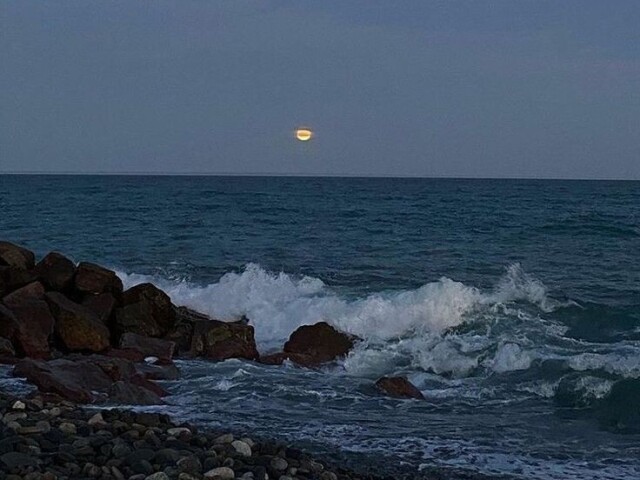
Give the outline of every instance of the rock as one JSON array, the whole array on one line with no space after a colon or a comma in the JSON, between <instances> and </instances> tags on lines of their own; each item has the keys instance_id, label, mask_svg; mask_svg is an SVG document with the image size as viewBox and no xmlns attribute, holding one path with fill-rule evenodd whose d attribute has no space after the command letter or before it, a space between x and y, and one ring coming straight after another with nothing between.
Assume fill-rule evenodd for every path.
<instances>
[{"instance_id":1,"label":"rock","mask_svg":"<svg viewBox=\"0 0 640 480\"><path fill-rule=\"evenodd\" d=\"M151 380L177 380L180 376L179 370L174 363L166 365L153 365L142 363L135 366L137 372L141 374L145 378Z\"/></svg>"},{"instance_id":2,"label":"rock","mask_svg":"<svg viewBox=\"0 0 640 480\"><path fill-rule=\"evenodd\" d=\"M173 328L171 330L164 338L174 342L176 346L176 354L187 354L191 348L192 339L193 335L194 323L199 320L209 320L211 319L207 316L183 306L181 307L174 307L175 320Z\"/></svg>"},{"instance_id":3,"label":"rock","mask_svg":"<svg viewBox=\"0 0 640 480\"><path fill-rule=\"evenodd\" d=\"M424 397L421 391L412 384L404 377L383 377L375 382L376 387L391 397L400 398L411 398L424 400Z\"/></svg>"},{"instance_id":4,"label":"rock","mask_svg":"<svg viewBox=\"0 0 640 480\"><path fill-rule=\"evenodd\" d=\"M76 268L73 262L61 254L56 252L51 252L44 257L35 267L35 271L44 285L50 290L61 292L67 290L72 284Z\"/></svg>"},{"instance_id":5,"label":"rock","mask_svg":"<svg viewBox=\"0 0 640 480\"><path fill-rule=\"evenodd\" d=\"M32 457L33 456L22 453L16 452L9 452L0 456L0 462L2 463L10 470L21 467L32 467L37 468L39 461Z\"/></svg>"},{"instance_id":6,"label":"rock","mask_svg":"<svg viewBox=\"0 0 640 480\"><path fill-rule=\"evenodd\" d=\"M144 354L137 350L133 349L123 349L111 348L104 353L109 357L125 359L136 363L140 362L144 362L145 358Z\"/></svg>"},{"instance_id":7,"label":"rock","mask_svg":"<svg viewBox=\"0 0 640 480\"><path fill-rule=\"evenodd\" d=\"M36 273L32 270L24 270L19 268L0 265L0 297L4 297L6 295L23 286L38 280Z\"/></svg>"},{"instance_id":8,"label":"rock","mask_svg":"<svg viewBox=\"0 0 640 480\"><path fill-rule=\"evenodd\" d=\"M114 272L98 265L86 262L81 262L77 267L74 279L74 286L76 290L82 294L93 294L95 295L107 292L114 294L117 298L122 293L123 289L122 281L117 276Z\"/></svg>"},{"instance_id":9,"label":"rock","mask_svg":"<svg viewBox=\"0 0 640 480\"><path fill-rule=\"evenodd\" d=\"M129 332L148 337L161 337L167 334L173 326L175 319L175 311L168 296L152 284L144 283L131 288L122 294L122 306L115 311L115 331L119 335Z\"/></svg>"},{"instance_id":10,"label":"rock","mask_svg":"<svg viewBox=\"0 0 640 480\"><path fill-rule=\"evenodd\" d=\"M58 428L63 434L68 435L76 435L77 431L77 427L72 423L66 422L62 422L58 427Z\"/></svg>"},{"instance_id":11,"label":"rock","mask_svg":"<svg viewBox=\"0 0 640 480\"><path fill-rule=\"evenodd\" d=\"M127 332L122 335L120 339L119 345L121 349L131 349L139 351L145 357L152 356L156 357L161 361L166 362L170 361L173 357L175 346L174 342L157 338L145 337L131 332Z\"/></svg>"},{"instance_id":12,"label":"rock","mask_svg":"<svg viewBox=\"0 0 640 480\"><path fill-rule=\"evenodd\" d=\"M110 341L110 333L107 327L87 308L68 299L58 292L48 292L45 297L56 320L55 331L66 349L70 351L87 351L98 352L108 349Z\"/></svg>"},{"instance_id":13,"label":"rock","mask_svg":"<svg viewBox=\"0 0 640 480\"><path fill-rule=\"evenodd\" d=\"M10 340L6 339L7 338L0 337L0 357L7 356L15 356L15 350Z\"/></svg>"},{"instance_id":14,"label":"rock","mask_svg":"<svg viewBox=\"0 0 640 480\"><path fill-rule=\"evenodd\" d=\"M198 474L202 472L202 465L200 461L197 457L193 456L189 456L180 459L176 464L179 469L183 472L191 474Z\"/></svg>"},{"instance_id":15,"label":"rock","mask_svg":"<svg viewBox=\"0 0 640 480\"><path fill-rule=\"evenodd\" d=\"M26 408L26 407L25 403L19 400L15 401L17 402L14 402L11 408L14 410L25 410Z\"/></svg>"},{"instance_id":16,"label":"rock","mask_svg":"<svg viewBox=\"0 0 640 480\"><path fill-rule=\"evenodd\" d=\"M170 428L167 430L167 434L174 437L178 438L179 437L189 437L193 434L192 433L190 429L185 427L173 427L175 428Z\"/></svg>"},{"instance_id":17,"label":"rock","mask_svg":"<svg viewBox=\"0 0 640 480\"><path fill-rule=\"evenodd\" d=\"M233 442L234 440L234 435L230 433L229 433L218 436L214 439L214 443L217 444L229 444Z\"/></svg>"},{"instance_id":18,"label":"rock","mask_svg":"<svg viewBox=\"0 0 640 480\"><path fill-rule=\"evenodd\" d=\"M112 314L116 306L117 302L114 296L110 293L103 293L98 295L92 295L87 297L82 301L82 305L84 306L94 313L100 321L106 325L108 325Z\"/></svg>"},{"instance_id":19,"label":"rock","mask_svg":"<svg viewBox=\"0 0 640 480\"><path fill-rule=\"evenodd\" d=\"M143 387L122 381L116 381L111 387L108 392L110 401L121 404L138 405L161 405L163 402L159 395Z\"/></svg>"},{"instance_id":20,"label":"rock","mask_svg":"<svg viewBox=\"0 0 640 480\"><path fill-rule=\"evenodd\" d=\"M202 320L194 323L194 330L190 352L190 356L201 356L213 360L220 361L232 358L241 358L251 360L256 360L259 356L256 347L254 336L254 330L252 326L238 323L224 322L216 320Z\"/></svg>"},{"instance_id":21,"label":"rock","mask_svg":"<svg viewBox=\"0 0 640 480\"><path fill-rule=\"evenodd\" d=\"M270 465L274 470L279 471L284 471L286 470L288 466L288 462L284 459L280 457L277 456L272 458Z\"/></svg>"},{"instance_id":22,"label":"rock","mask_svg":"<svg viewBox=\"0 0 640 480\"><path fill-rule=\"evenodd\" d=\"M0 264L24 270L28 270L33 268L35 264L35 257L34 253L24 248L6 241L0 241Z\"/></svg>"},{"instance_id":23,"label":"rock","mask_svg":"<svg viewBox=\"0 0 640 480\"><path fill-rule=\"evenodd\" d=\"M211 470L205 473L204 476L206 478L220 480L231 480L235 478L235 472L231 468L227 467L219 467Z\"/></svg>"},{"instance_id":24,"label":"rock","mask_svg":"<svg viewBox=\"0 0 640 480\"><path fill-rule=\"evenodd\" d=\"M337 475L332 472L326 471L320 475L320 479L323 480L338 480L338 479Z\"/></svg>"},{"instance_id":25,"label":"rock","mask_svg":"<svg viewBox=\"0 0 640 480\"><path fill-rule=\"evenodd\" d=\"M46 302L38 298L22 297L22 303L12 303L8 309L0 304L0 335L11 340L18 354L34 358L49 358L50 354L49 338L53 332L54 319Z\"/></svg>"},{"instance_id":26,"label":"rock","mask_svg":"<svg viewBox=\"0 0 640 480\"><path fill-rule=\"evenodd\" d=\"M236 440L231 443L232 447L241 455L245 457L251 457L252 453L251 447L246 443L240 440Z\"/></svg>"},{"instance_id":27,"label":"rock","mask_svg":"<svg viewBox=\"0 0 640 480\"><path fill-rule=\"evenodd\" d=\"M94 415L87 421L88 425L95 426L102 426L106 425L106 423L101 413L99 412Z\"/></svg>"},{"instance_id":28,"label":"rock","mask_svg":"<svg viewBox=\"0 0 640 480\"><path fill-rule=\"evenodd\" d=\"M43 299L45 291L43 284L38 281L34 281L16 290L3 298L2 302L9 308L23 304L31 299Z\"/></svg>"},{"instance_id":29,"label":"rock","mask_svg":"<svg viewBox=\"0 0 640 480\"><path fill-rule=\"evenodd\" d=\"M313 366L333 361L340 357L347 355L354 345L355 338L337 330L325 322L320 322L313 325L300 327L292 333L289 339L285 344L284 351L293 362L306 366Z\"/></svg>"},{"instance_id":30,"label":"rock","mask_svg":"<svg viewBox=\"0 0 640 480\"><path fill-rule=\"evenodd\" d=\"M166 473L162 472L157 472L153 474L146 477L145 480L170 480L168 475Z\"/></svg>"}]
</instances>

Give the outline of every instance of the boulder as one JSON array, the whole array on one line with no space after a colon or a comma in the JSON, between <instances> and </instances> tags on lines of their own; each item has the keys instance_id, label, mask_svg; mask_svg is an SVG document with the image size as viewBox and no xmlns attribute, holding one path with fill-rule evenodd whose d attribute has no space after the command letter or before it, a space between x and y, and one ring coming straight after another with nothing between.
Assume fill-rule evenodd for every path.
<instances>
[{"instance_id":1,"label":"boulder","mask_svg":"<svg viewBox=\"0 0 640 480\"><path fill-rule=\"evenodd\" d=\"M3 297L8 294L21 287L37 280L37 274L32 270L24 270L19 268L2 265L0 265L0 297Z\"/></svg>"},{"instance_id":2,"label":"boulder","mask_svg":"<svg viewBox=\"0 0 640 480\"><path fill-rule=\"evenodd\" d=\"M143 362L146 356L138 350L134 349L124 348L126 349L115 348L111 348L104 353L104 354L110 357L115 358L119 358L128 360L134 362Z\"/></svg>"},{"instance_id":3,"label":"boulder","mask_svg":"<svg viewBox=\"0 0 640 480\"><path fill-rule=\"evenodd\" d=\"M32 299L43 299L45 292L44 286L39 281L35 281L14 291L3 298L2 302L10 308L24 303Z\"/></svg>"},{"instance_id":4,"label":"boulder","mask_svg":"<svg viewBox=\"0 0 640 480\"><path fill-rule=\"evenodd\" d=\"M207 358L213 360L220 361L232 358L241 358L256 361L259 357L255 342L253 326L237 322L224 322L216 320L199 320L194 323L194 330L190 352L190 356Z\"/></svg>"},{"instance_id":5,"label":"boulder","mask_svg":"<svg viewBox=\"0 0 640 480\"><path fill-rule=\"evenodd\" d=\"M300 363L306 366L312 366L333 361L348 354L349 351L353 348L356 338L339 331L325 322L320 322L313 325L300 327L292 333L289 339L284 346L284 353L296 363Z\"/></svg>"},{"instance_id":6,"label":"boulder","mask_svg":"<svg viewBox=\"0 0 640 480\"><path fill-rule=\"evenodd\" d=\"M162 398L155 393L142 387L122 381L116 381L110 388L108 393L110 401L114 403L132 405L158 405L163 404Z\"/></svg>"},{"instance_id":7,"label":"boulder","mask_svg":"<svg viewBox=\"0 0 640 480\"><path fill-rule=\"evenodd\" d=\"M127 332L122 335L120 339L119 346L122 349L131 349L139 351L145 357L157 357L160 361L167 362L171 361L175 348L175 343L171 341L155 338L142 336L135 333Z\"/></svg>"},{"instance_id":8,"label":"boulder","mask_svg":"<svg viewBox=\"0 0 640 480\"><path fill-rule=\"evenodd\" d=\"M65 348L70 351L86 351L99 352L107 349L110 344L110 332L106 325L100 321L92 311L85 307L70 300L58 292L48 292L45 297L56 320L55 325L55 331Z\"/></svg>"},{"instance_id":9,"label":"boulder","mask_svg":"<svg viewBox=\"0 0 640 480\"><path fill-rule=\"evenodd\" d=\"M424 397L420 390L408 381L406 377L383 377L377 380L375 384L377 388L389 396L397 398L411 398L424 400Z\"/></svg>"},{"instance_id":10,"label":"boulder","mask_svg":"<svg viewBox=\"0 0 640 480\"><path fill-rule=\"evenodd\" d=\"M73 355L68 357L49 361L41 361L29 359L20 360L16 365L12 374L16 377L23 377L37 386L42 393L53 393L67 400L79 403L92 403L109 400L118 403L150 404L150 399L158 403L159 396L166 393L163 389L137 372L133 363L119 358L112 358L100 355L93 355L87 356ZM113 388L117 382L119 387Z\"/></svg>"},{"instance_id":11,"label":"boulder","mask_svg":"<svg viewBox=\"0 0 640 480\"><path fill-rule=\"evenodd\" d=\"M35 263L35 257L34 253L24 248L6 241L0 241L0 264L24 270L28 270L34 267Z\"/></svg>"},{"instance_id":12,"label":"boulder","mask_svg":"<svg viewBox=\"0 0 640 480\"><path fill-rule=\"evenodd\" d=\"M143 363L137 363L135 366L136 371L145 378L149 380L175 380L179 379L180 375L179 369L173 363L162 365Z\"/></svg>"},{"instance_id":13,"label":"boulder","mask_svg":"<svg viewBox=\"0 0 640 480\"><path fill-rule=\"evenodd\" d=\"M175 320L174 325L170 332L163 338L174 342L176 346L176 354L187 354L191 348L194 326L195 321L209 321L210 317L183 306L180 307L174 307Z\"/></svg>"},{"instance_id":14,"label":"boulder","mask_svg":"<svg viewBox=\"0 0 640 480\"><path fill-rule=\"evenodd\" d=\"M24 297L22 303L12 303L8 309L0 305L0 335L11 340L18 353L23 356L34 358L49 358L51 350L49 340L54 328L54 319L46 302L42 299L30 297Z\"/></svg>"},{"instance_id":15,"label":"boulder","mask_svg":"<svg viewBox=\"0 0 640 480\"><path fill-rule=\"evenodd\" d=\"M9 339L2 337L0 337L0 357L11 357L15 356L15 350L12 344L12 343Z\"/></svg>"},{"instance_id":16,"label":"boulder","mask_svg":"<svg viewBox=\"0 0 640 480\"><path fill-rule=\"evenodd\" d=\"M42 282L49 290L60 291L66 291L72 284L75 273L75 264L66 257L59 253L55 252L50 252L35 266L35 271Z\"/></svg>"},{"instance_id":17,"label":"boulder","mask_svg":"<svg viewBox=\"0 0 640 480\"><path fill-rule=\"evenodd\" d=\"M115 298L110 292L97 295L92 295L87 297L82 301L82 305L86 307L94 313L100 321L106 325L109 325L109 321L117 303Z\"/></svg>"},{"instance_id":18,"label":"boulder","mask_svg":"<svg viewBox=\"0 0 640 480\"><path fill-rule=\"evenodd\" d=\"M122 292L123 288L122 282L114 272L98 265L86 262L81 262L77 267L74 279L74 286L77 291L82 294L93 294L95 295L107 292L114 294L117 298Z\"/></svg>"},{"instance_id":19,"label":"boulder","mask_svg":"<svg viewBox=\"0 0 640 480\"><path fill-rule=\"evenodd\" d=\"M115 326L116 334L120 335L129 332L149 337L163 337L171 330L175 322L175 310L168 296L158 288L148 282L133 287L123 293L122 298L122 306L115 311Z\"/></svg>"},{"instance_id":20,"label":"boulder","mask_svg":"<svg viewBox=\"0 0 640 480\"><path fill-rule=\"evenodd\" d=\"M98 397L92 392L107 392L114 381L96 364L86 361L80 362L67 359L59 359L48 362L26 359L16 364L13 373L14 377L21 377L37 386L41 392L54 393L68 400L79 403L93 403Z\"/></svg>"}]
</instances>

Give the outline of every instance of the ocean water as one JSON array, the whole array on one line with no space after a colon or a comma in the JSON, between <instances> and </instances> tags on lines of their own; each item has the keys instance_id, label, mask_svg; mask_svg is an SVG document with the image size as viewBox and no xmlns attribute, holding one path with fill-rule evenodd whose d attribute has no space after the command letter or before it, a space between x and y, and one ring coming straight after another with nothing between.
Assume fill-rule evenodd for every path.
<instances>
[{"instance_id":1,"label":"ocean water","mask_svg":"<svg viewBox=\"0 0 640 480\"><path fill-rule=\"evenodd\" d=\"M640 182L226 177L0 176L0 238L27 245L39 255L55 249L79 260L93 261L115 268L127 286L151 280L167 291L174 301L225 320L247 314L255 328L260 352L275 352L298 326L324 320L363 339L340 364L320 371L261 365L234 360L221 363L181 362L183 380L166 385L173 394L165 410L191 421L285 439L363 468L367 466L392 474L402 468L418 477L434 467L525 478L600 479L640 478L640 309ZM378 395L371 385L380 375L404 374L424 392L427 402L394 400Z\"/></svg>"}]
</instances>

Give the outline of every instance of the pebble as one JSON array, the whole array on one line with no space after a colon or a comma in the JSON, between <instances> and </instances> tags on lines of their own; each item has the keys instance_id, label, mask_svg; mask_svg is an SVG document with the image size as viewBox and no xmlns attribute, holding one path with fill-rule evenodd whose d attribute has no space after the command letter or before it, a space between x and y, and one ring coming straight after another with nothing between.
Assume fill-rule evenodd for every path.
<instances>
[{"instance_id":1,"label":"pebble","mask_svg":"<svg viewBox=\"0 0 640 480\"><path fill-rule=\"evenodd\" d=\"M58 427L61 432L62 432L66 435L75 435L77 432L77 426L72 423L66 422L62 422Z\"/></svg>"},{"instance_id":2,"label":"pebble","mask_svg":"<svg viewBox=\"0 0 640 480\"><path fill-rule=\"evenodd\" d=\"M23 402L19 400L12 405L12 409L15 410L25 410L26 408L26 404Z\"/></svg>"},{"instance_id":3,"label":"pebble","mask_svg":"<svg viewBox=\"0 0 640 480\"><path fill-rule=\"evenodd\" d=\"M219 444L228 444L233 442L234 438L233 434L228 433L230 434L226 434L218 436L214 441L214 443Z\"/></svg>"},{"instance_id":4,"label":"pebble","mask_svg":"<svg viewBox=\"0 0 640 480\"><path fill-rule=\"evenodd\" d=\"M177 437L184 436L191 436L192 432L189 428L181 427L176 427L174 428L170 428L167 430L167 434L171 436Z\"/></svg>"},{"instance_id":5,"label":"pebble","mask_svg":"<svg viewBox=\"0 0 640 480\"><path fill-rule=\"evenodd\" d=\"M231 443L232 447L241 455L245 457L250 457L252 456L252 452L251 448L248 444L243 441L239 440L236 440Z\"/></svg>"},{"instance_id":6,"label":"pebble","mask_svg":"<svg viewBox=\"0 0 640 480\"><path fill-rule=\"evenodd\" d=\"M170 480L169 477L166 473L162 472L157 472L153 474L148 476L147 476L145 480Z\"/></svg>"},{"instance_id":7,"label":"pebble","mask_svg":"<svg viewBox=\"0 0 640 480\"><path fill-rule=\"evenodd\" d=\"M275 457L271 460L270 464L272 468L278 471L284 471L286 470L288 466L288 462L284 459L280 457Z\"/></svg>"},{"instance_id":8,"label":"pebble","mask_svg":"<svg viewBox=\"0 0 640 480\"><path fill-rule=\"evenodd\" d=\"M207 478L219 480L231 480L235 478L235 472L231 468L225 467L219 467L211 470L205 473L203 477Z\"/></svg>"},{"instance_id":9,"label":"pebble","mask_svg":"<svg viewBox=\"0 0 640 480\"><path fill-rule=\"evenodd\" d=\"M106 423L101 413L97 413L93 416L87 421L88 425L95 426L101 426L106 425Z\"/></svg>"}]
</instances>

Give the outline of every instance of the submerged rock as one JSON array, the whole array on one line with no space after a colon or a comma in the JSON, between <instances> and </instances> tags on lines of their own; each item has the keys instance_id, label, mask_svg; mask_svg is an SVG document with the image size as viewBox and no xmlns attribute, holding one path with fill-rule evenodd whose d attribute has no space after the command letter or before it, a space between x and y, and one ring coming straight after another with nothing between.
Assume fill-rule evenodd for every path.
<instances>
[{"instance_id":1,"label":"submerged rock","mask_svg":"<svg viewBox=\"0 0 640 480\"><path fill-rule=\"evenodd\" d=\"M377 380L375 384L377 388L389 396L397 398L411 398L424 400L424 396L418 388L408 381L406 377L383 377Z\"/></svg>"}]
</instances>

